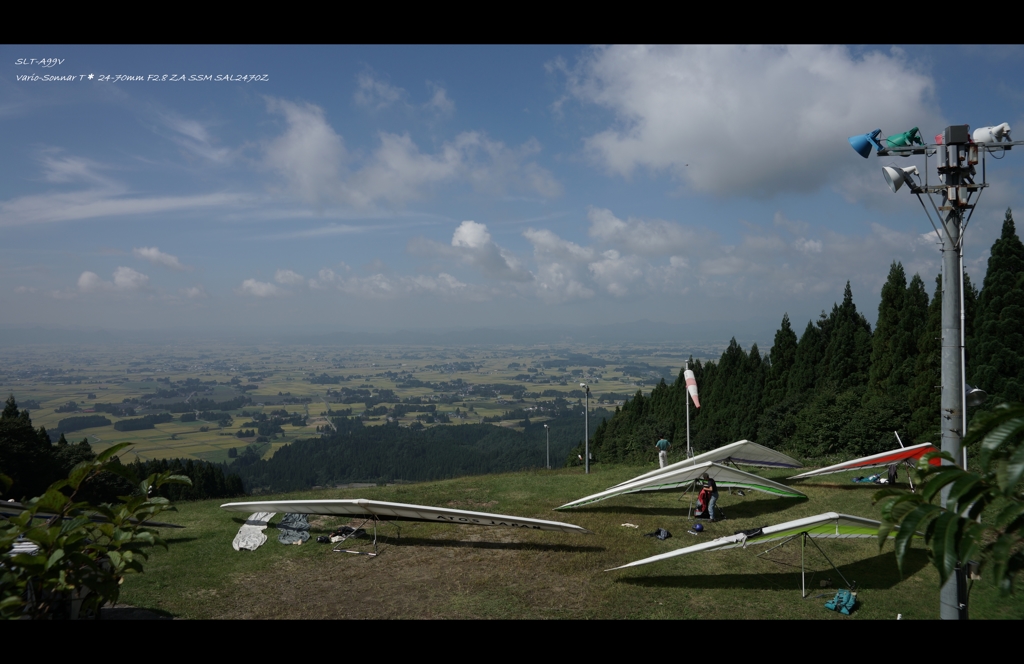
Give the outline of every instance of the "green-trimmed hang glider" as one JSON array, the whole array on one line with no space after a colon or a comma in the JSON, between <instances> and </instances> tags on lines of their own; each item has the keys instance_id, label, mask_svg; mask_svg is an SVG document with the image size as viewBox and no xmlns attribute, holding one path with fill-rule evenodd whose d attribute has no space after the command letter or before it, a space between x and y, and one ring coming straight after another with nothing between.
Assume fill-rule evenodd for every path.
<instances>
[{"instance_id":1,"label":"green-trimmed hang glider","mask_svg":"<svg viewBox=\"0 0 1024 664\"><path fill-rule=\"evenodd\" d=\"M611 488L599 493L576 500L556 508L556 510L571 509L617 496L637 492L669 490L688 487L706 473L721 487L755 490L782 497L806 498L806 495L798 490L759 476L712 462L707 462L693 466L689 466L649 477L643 477Z\"/></svg>"},{"instance_id":2,"label":"green-trimmed hang glider","mask_svg":"<svg viewBox=\"0 0 1024 664\"><path fill-rule=\"evenodd\" d=\"M658 562L676 557L695 553L741 547L745 548L753 543L759 544L804 535L813 538L840 539L849 538L868 538L877 537L880 525L879 521L834 512L830 512L743 532L632 562L606 571L613 571Z\"/></svg>"},{"instance_id":3,"label":"green-trimmed hang glider","mask_svg":"<svg viewBox=\"0 0 1024 664\"><path fill-rule=\"evenodd\" d=\"M799 468L803 467L800 462L786 455L748 440L744 439L701 454L693 457L649 472L617 485L630 484L634 482L707 462L714 462L774 468Z\"/></svg>"}]
</instances>

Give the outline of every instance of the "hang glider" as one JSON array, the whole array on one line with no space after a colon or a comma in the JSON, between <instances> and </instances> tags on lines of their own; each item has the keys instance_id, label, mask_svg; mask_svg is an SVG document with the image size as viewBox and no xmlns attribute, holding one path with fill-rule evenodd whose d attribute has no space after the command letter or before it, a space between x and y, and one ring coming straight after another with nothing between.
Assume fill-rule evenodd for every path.
<instances>
[{"instance_id":1,"label":"hang glider","mask_svg":"<svg viewBox=\"0 0 1024 664\"><path fill-rule=\"evenodd\" d=\"M304 500L228 503L221 506L224 510L242 512L266 512L368 517L378 521L410 521L436 523L451 523L468 525L499 526L570 533L592 533L587 529L571 524L545 520L477 512L455 509L361 499L336 499L332 500Z\"/></svg>"},{"instance_id":2,"label":"hang glider","mask_svg":"<svg viewBox=\"0 0 1024 664\"><path fill-rule=\"evenodd\" d=\"M868 468L886 466L902 462L912 463L921 458L924 454L938 450L932 443L924 443L913 446L860 458L793 476L788 479L803 479L815 476ZM932 459L932 465L940 465L940 459Z\"/></svg>"},{"instance_id":3,"label":"hang glider","mask_svg":"<svg viewBox=\"0 0 1024 664\"><path fill-rule=\"evenodd\" d=\"M877 537L880 525L879 521L832 512L805 518L743 532L632 562L606 571L613 571L658 562L676 557L695 553L741 547L745 548L752 543L760 544L772 541L803 536L814 538L836 539Z\"/></svg>"},{"instance_id":4,"label":"hang glider","mask_svg":"<svg viewBox=\"0 0 1024 664\"><path fill-rule=\"evenodd\" d=\"M755 490L783 497L801 498L807 496L798 490L753 474L712 462L706 462L698 465L679 468L673 471L631 481L555 508L556 510L571 509L617 496L631 493L666 490L688 487L706 472L721 487Z\"/></svg>"},{"instance_id":5,"label":"hang glider","mask_svg":"<svg viewBox=\"0 0 1024 664\"><path fill-rule=\"evenodd\" d=\"M649 472L615 486L620 486L680 469L689 467L708 462L728 463L776 468L801 468L802 464L791 457L748 440L744 439L676 463Z\"/></svg>"}]
</instances>

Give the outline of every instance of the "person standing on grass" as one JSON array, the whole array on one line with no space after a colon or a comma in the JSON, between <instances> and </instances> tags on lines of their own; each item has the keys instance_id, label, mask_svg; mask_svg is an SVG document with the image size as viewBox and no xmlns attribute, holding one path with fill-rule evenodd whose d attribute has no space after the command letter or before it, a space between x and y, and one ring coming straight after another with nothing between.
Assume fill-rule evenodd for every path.
<instances>
[{"instance_id":1,"label":"person standing on grass","mask_svg":"<svg viewBox=\"0 0 1024 664\"><path fill-rule=\"evenodd\" d=\"M671 447L671 443L666 438L661 438L655 445L659 450L659 460L660 468L664 468L667 464L667 450Z\"/></svg>"},{"instance_id":2,"label":"person standing on grass","mask_svg":"<svg viewBox=\"0 0 1024 664\"><path fill-rule=\"evenodd\" d=\"M719 495L717 489L717 485L714 480L710 477L708 473L704 473L701 477L705 486L711 490L710 497L708 504L708 518L712 521L716 521L715 508Z\"/></svg>"}]
</instances>

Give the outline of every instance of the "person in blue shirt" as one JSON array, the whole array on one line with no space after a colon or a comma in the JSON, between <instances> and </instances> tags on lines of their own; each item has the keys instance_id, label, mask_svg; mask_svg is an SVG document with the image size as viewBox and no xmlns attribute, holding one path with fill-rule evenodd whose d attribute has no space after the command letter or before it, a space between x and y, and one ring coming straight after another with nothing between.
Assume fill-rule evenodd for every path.
<instances>
[{"instance_id":1,"label":"person in blue shirt","mask_svg":"<svg viewBox=\"0 0 1024 664\"><path fill-rule=\"evenodd\" d=\"M656 446L659 450L659 460L660 468L664 468L667 464L667 450L671 447L671 443L666 438L661 438L656 444Z\"/></svg>"}]
</instances>

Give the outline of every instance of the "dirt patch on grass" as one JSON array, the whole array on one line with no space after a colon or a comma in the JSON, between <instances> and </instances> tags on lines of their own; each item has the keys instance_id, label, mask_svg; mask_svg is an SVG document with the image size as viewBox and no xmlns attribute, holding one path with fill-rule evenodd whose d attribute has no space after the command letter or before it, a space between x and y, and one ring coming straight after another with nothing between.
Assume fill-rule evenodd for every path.
<instances>
[{"instance_id":1,"label":"dirt patch on grass","mask_svg":"<svg viewBox=\"0 0 1024 664\"><path fill-rule=\"evenodd\" d=\"M382 546L379 557L335 553L332 546L324 545L318 555L296 559L283 559L257 574L239 574L220 594L220 612L210 617L231 619L300 618L368 619L509 618L574 616L573 607L585 608L584 591L553 569L558 552L539 550L517 534L465 526L455 533L448 530L419 537L405 537Z\"/></svg>"}]
</instances>

